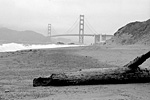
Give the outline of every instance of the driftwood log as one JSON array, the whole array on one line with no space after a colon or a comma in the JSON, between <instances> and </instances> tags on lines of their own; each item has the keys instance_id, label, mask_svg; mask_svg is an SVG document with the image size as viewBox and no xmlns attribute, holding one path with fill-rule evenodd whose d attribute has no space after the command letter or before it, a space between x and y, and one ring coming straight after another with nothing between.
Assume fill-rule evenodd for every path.
<instances>
[{"instance_id":1,"label":"driftwood log","mask_svg":"<svg viewBox=\"0 0 150 100\"><path fill-rule=\"evenodd\" d=\"M102 84L117 84L134 83L141 83L150 82L150 70L146 69L143 69L139 68L139 64L140 65L150 57L150 51L145 54L141 56L136 58L132 61L129 62L129 63L122 67L110 68L103 68L87 69L81 70L76 72L58 73L51 74L50 77L41 78L43 77L35 78L33 81L33 85L34 87L39 86L60 86L77 85L85 85Z\"/></svg>"}]
</instances>

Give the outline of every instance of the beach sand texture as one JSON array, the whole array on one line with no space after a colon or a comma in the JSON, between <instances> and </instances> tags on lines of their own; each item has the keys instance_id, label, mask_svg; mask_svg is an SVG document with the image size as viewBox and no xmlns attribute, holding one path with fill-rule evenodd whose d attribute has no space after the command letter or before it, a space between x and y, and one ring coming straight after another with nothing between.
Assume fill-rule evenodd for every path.
<instances>
[{"instance_id":1,"label":"beach sand texture","mask_svg":"<svg viewBox=\"0 0 150 100\"><path fill-rule=\"evenodd\" d=\"M150 50L150 47L146 46L136 45L128 46L94 46L78 47L64 48L54 49L32 50L26 50L14 52L0 53L0 100L150 100L150 83L136 84L128 84L106 85L98 85L76 86L54 87L51 86L47 87L33 87L32 84L34 78L39 77L44 77L49 75L54 72L58 73L61 72L66 72L77 71L81 69L97 68L114 67L121 67L138 56L142 55ZM142 68L150 68L150 58L145 63L140 66Z\"/></svg>"}]
</instances>

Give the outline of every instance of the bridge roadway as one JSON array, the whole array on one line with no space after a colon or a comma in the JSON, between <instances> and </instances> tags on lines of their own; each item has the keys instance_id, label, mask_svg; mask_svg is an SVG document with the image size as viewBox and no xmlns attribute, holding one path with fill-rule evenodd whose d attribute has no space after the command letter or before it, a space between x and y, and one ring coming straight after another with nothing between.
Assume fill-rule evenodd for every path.
<instances>
[{"instance_id":1,"label":"bridge roadway","mask_svg":"<svg viewBox=\"0 0 150 100\"><path fill-rule=\"evenodd\" d=\"M79 34L60 34L58 35L51 35L51 37L55 37L64 36L79 36ZM94 34L85 34L82 36L90 36L94 37L96 35ZM82 35L82 34L81 33L81 35Z\"/></svg>"},{"instance_id":2,"label":"bridge roadway","mask_svg":"<svg viewBox=\"0 0 150 100\"><path fill-rule=\"evenodd\" d=\"M98 34L99 35L95 34L84 34L82 35L81 33L81 36L85 37L83 36L89 36L94 37L95 43L98 43L102 41L102 35ZM79 34L61 34L57 35L51 35L51 37L55 37L64 36L78 36L79 38ZM82 40L83 42L81 43L84 43L84 41L83 37ZM79 42L80 42L80 41L79 40Z\"/></svg>"}]
</instances>

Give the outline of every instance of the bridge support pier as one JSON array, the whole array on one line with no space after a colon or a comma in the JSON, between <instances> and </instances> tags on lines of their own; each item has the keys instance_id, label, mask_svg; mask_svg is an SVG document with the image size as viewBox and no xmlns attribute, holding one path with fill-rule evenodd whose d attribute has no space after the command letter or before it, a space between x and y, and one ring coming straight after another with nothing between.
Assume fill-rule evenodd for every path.
<instances>
[{"instance_id":1,"label":"bridge support pier","mask_svg":"<svg viewBox=\"0 0 150 100\"><path fill-rule=\"evenodd\" d=\"M95 40L94 38L95 41L95 44L102 42L102 35L100 34L94 36Z\"/></svg>"}]
</instances>

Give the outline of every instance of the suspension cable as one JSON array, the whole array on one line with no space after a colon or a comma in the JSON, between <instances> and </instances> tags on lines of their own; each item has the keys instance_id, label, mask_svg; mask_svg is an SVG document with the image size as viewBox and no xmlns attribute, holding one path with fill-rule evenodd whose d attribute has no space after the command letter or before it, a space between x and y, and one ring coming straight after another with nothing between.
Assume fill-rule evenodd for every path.
<instances>
[{"instance_id":1,"label":"suspension cable","mask_svg":"<svg viewBox=\"0 0 150 100\"><path fill-rule=\"evenodd\" d=\"M79 19L80 18L77 18L73 25L64 33L68 33L72 31L74 27L75 26L77 26L74 24L78 24L77 23Z\"/></svg>"},{"instance_id":2,"label":"suspension cable","mask_svg":"<svg viewBox=\"0 0 150 100\"><path fill-rule=\"evenodd\" d=\"M58 34L58 33L53 26L52 29L54 32L54 33Z\"/></svg>"},{"instance_id":3,"label":"suspension cable","mask_svg":"<svg viewBox=\"0 0 150 100\"><path fill-rule=\"evenodd\" d=\"M89 27L87 23L84 24L89 28L86 29L88 29L93 33L95 34L95 32Z\"/></svg>"},{"instance_id":4,"label":"suspension cable","mask_svg":"<svg viewBox=\"0 0 150 100\"><path fill-rule=\"evenodd\" d=\"M70 33L73 32L78 25L79 24L75 24L74 27L75 28L71 28L73 29L69 31Z\"/></svg>"},{"instance_id":5,"label":"suspension cable","mask_svg":"<svg viewBox=\"0 0 150 100\"><path fill-rule=\"evenodd\" d=\"M97 34L99 33L92 27L92 26L87 19L84 20L88 23L86 24L90 29L90 30Z\"/></svg>"}]
</instances>

